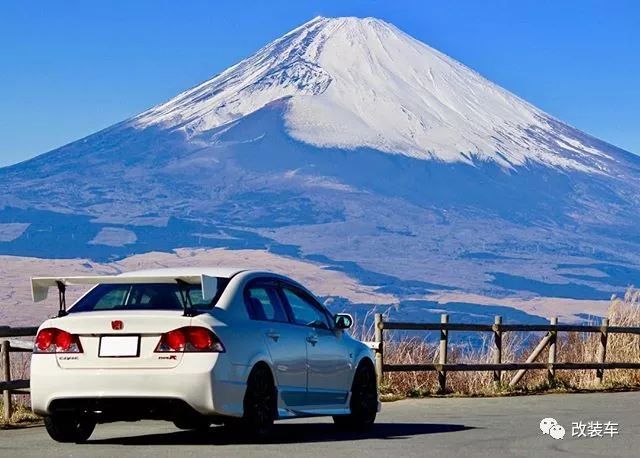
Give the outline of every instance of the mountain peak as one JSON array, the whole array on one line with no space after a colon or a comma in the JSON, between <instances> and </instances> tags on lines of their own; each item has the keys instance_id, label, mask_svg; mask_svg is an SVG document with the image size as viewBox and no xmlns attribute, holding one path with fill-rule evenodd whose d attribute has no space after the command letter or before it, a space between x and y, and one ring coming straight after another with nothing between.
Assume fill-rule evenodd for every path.
<instances>
[{"instance_id":1,"label":"mountain peak","mask_svg":"<svg viewBox=\"0 0 640 458\"><path fill-rule=\"evenodd\" d=\"M317 146L349 149L366 148L428 160L474 163L478 161L494 161L505 169L533 163L592 172L604 172L606 155L589 137L562 123L486 79L457 61L413 38L387 22L374 18L339 17L329 18L318 16L262 48L258 52L211 79L143 113L131 121L137 129L152 126L181 131L190 138L235 121L258 110L275 101L286 100L285 124L292 138Z\"/></svg>"},{"instance_id":2,"label":"mountain peak","mask_svg":"<svg viewBox=\"0 0 640 458\"><path fill-rule=\"evenodd\" d=\"M383 20L378 18L372 17L341 16L333 17L323 16L319 15L305 23L299 27L306 27L315 24L321 23L325 24L332 23L342 25L358 26L359 25L391 25Z\"/></svg>"}]
</instances>

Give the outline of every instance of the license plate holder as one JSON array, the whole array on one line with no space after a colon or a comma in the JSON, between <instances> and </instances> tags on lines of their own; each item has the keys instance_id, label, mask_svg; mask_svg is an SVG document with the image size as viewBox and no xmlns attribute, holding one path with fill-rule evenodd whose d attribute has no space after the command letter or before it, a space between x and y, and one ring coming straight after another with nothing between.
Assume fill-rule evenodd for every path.
<instances>
[{"instance_id":1,"label":"license plate holder","mask_svg":"<svg viewBox=\"0 0 640 458\"><path fill-rule=\"evenodd\" d=\"M124 358L139 357L140 353L140 335L124 335L122 336L101 336L100 339L98 356L101 358Z\"/></svg>"}]
</instances>

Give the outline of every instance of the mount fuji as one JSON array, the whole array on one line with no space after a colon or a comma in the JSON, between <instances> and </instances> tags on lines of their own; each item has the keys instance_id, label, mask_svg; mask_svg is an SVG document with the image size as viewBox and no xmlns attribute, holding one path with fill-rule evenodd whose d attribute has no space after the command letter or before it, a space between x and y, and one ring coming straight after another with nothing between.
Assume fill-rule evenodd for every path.
<instances>
[{"instance_id":1,"label":"mount fuji","mask_svg":"<svg viewBox=\"0 0 640 458\"><path fill-rule=\"evenodd\" d=\"M211 79L126 121L20 164L0 169L0 254L51 258L86 258L98 261L113 260L134 254L190 247L263 250L345 272L367 286L397 298L396 312L425 317L445 309L471 321L504 310L523 310L518 303L538 304L541 297L558 307L557 314L582 319L585 313L601 314L603 302L640 278L640 158L571 127L498 86L462 64L376 18L317 18L295 29ZM530 305L525 316L534 321L551 309Z\"/></svg>"}]
</instances>

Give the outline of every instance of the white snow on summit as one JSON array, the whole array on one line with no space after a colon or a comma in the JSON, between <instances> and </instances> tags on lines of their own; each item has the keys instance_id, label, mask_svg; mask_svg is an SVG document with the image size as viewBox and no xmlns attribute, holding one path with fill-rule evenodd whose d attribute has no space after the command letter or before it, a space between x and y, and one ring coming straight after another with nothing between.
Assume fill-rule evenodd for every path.
<instances>
[{"instance_id":1,"label":"white snow on summit","mask_svg":"<svg viewBox=\"0 0 640 458\"><path fill-rule=\"evenodd\" d=\"M391 24L372 18L328 18L318 17L269 44L256 53L213 78L134 118L134 126L142 128L152 125L183 130L189 137L229 123L258 110L273 101L287 99L286 125L290 135L296 139L316 146L348 149L367 148L423 159L469 163L473 160L492 160L506 168L534 162L549 166L596 172L604 168L599 159L607 155L567 133L573 130L535 107L487 80L466 66L414 39Z\"/></svg>"}]
</instances>

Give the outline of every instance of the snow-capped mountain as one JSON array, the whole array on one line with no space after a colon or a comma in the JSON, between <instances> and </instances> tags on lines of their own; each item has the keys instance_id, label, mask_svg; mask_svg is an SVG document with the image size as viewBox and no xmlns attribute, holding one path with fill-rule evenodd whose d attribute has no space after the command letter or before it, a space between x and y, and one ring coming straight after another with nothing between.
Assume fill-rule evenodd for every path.
<instances>
[{"instance_id":1,"label":"snow-capped mountain","mask_svg":"<svg viewBox=\"0 0 640 458\"><path fill-rule=\"evenodd\" d=\"M499 304L485 298L542 296L581 300L600 300L640 279L640 231L635 221L640 215L640 158L566 125L471 70L380 19L318 18L292 31L217 76L137 116L71 144L0 171L0 254L103 259L150 251L187 247L259 248L328 265L351 274L387 293L397 294L405 309L428 307L427 298L446 293L469 314L466 303Z\"/></svg>"},{"instance_id":2,"label":"snow-capped mountain","mask_svg":"<svg viewBox=\"0 0 640 458\"><path fill-rule=\"evenodd\" d=\"M289 98L285 120L288 132L294 138L315 146L351 149L364 147L417 158L470 163L473 157L494 161L506 167L533 161L553 166L592 171L607 167L601 158L609 159L606 153L558 128L556 120L447 56L412 38L392 25L377 19L340 18L334 19L318 17L268 45L249 58L230 68L219 75L136 117L135 126L142 128L155 125L179 129L190 136L225 125L251 113L274 101Z\"/></svg>"}]
</instances>

